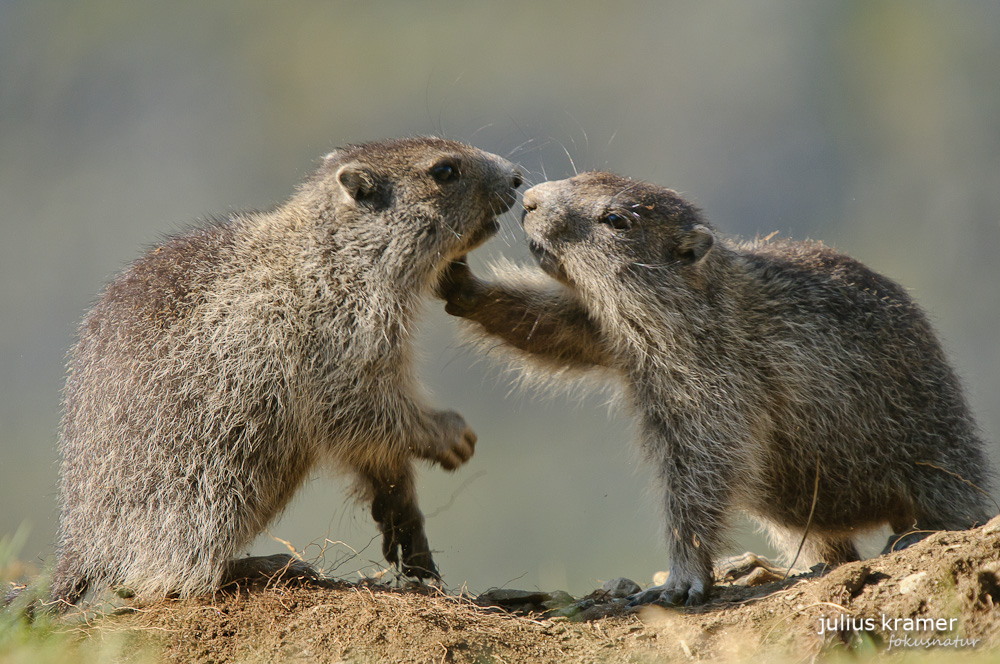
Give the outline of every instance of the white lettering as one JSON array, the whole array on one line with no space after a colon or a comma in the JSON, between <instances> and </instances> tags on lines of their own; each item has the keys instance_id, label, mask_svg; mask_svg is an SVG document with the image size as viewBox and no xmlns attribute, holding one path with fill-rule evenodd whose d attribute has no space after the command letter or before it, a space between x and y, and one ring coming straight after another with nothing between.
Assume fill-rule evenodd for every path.
<instances>
[{"instance_id":1,"label":"white lettering","mask_svg":"<svg viewBox=\"0 0 1000 664\"><path fill-rule=\"evenodd\" d=\"M816 634L822 636L835 633L877 631L880 626L886 640L888 650L895 648L975 648L982 639L966 639L954 635L960 618L904 617L893 617L882 614L878 618L840 614L833 617L821 615Z\"/></svg>"}]
</instances>

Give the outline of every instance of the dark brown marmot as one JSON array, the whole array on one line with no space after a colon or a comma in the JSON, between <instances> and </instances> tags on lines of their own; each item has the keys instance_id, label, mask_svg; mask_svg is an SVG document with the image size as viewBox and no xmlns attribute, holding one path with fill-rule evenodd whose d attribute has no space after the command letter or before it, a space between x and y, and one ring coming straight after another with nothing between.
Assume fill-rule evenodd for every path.
<instances>
[{"instance_id":1,"label":"dark brown marmot","mask_svg":"<svg viewBox=\"0 0 1000 664\"><path fill-rule=\"evenodd\" d=\"M497 283L483 283L457 262L441 285L448 312L474 321L473 330L504 339L533 376L603 366L623 382L627 400L640 424L642 446L661 484L671 573L666 584L637 595L633 602L702 603L711 589L713 557L724 547L727 515L743 509L767 527L777 545L792 554L809 526L802 558L834 564L858 559L854 536L888 522L896 533L968 528L989 518L987 457L961 388L925 315L898 284L820 243L783 241L738 243L719 236L697 209L672 191L605 173L586 173L567 180L540 184L524 194L524 228L542 269L560 283L527 269L506 269Z\"/></svg>"},{"instance_id":2,"label":"dark brown marmot","mask_svg":"<svg viewBox=\"0 0 1000 664\"><path fill-rule=\"evenodd\" d=\"M432 292L449 261L482 243L497 229L495 217L512 206L522 176L507 160L458 143L432 137L351 146L331 153L288 201L271 212L242 213L162 241L112 282L84 320L70 357L61 428L61 509L57 558L51 596L60 602L75 603L88 588L123 584L140 595L193 594L216 590L237 567L244 574L247 561L231 562L279 514L310 472L321 464L353 473L383 535L383 555L409 576L437 578L414 491L413 458L429 459L452 471L470 458L477 438L459 414L425 406L411 368L411 334L423 297Z\"/></svg>"}]
</instances>

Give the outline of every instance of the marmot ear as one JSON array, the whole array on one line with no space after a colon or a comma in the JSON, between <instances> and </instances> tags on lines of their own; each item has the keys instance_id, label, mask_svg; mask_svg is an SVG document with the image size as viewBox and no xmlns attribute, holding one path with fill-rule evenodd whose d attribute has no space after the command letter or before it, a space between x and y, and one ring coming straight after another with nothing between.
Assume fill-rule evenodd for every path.
<instances>
[{"instance_id":1,"label":"marmot ear","mask_svg":"<svg viewBox=\"0 0 1000 664\"><path fill-rule=\"evenodd\" d=\"M698 262L706 256L714 245L715 240L714 233L707 227L700 224L695 224L691 228L684 231L681 237L678 249L678 254L683 258L690 260L690 262Z\"/></svg>"},{"instance_id":2,"label":"marmot ear","mask_svg":"<svg viewBox=\"0 0 1000 664\"><path fill-rule=\"evenodd\" d=\"M325 155L322 159L322 163L324 166L329 168L335 161L341 157L342 151L338 148Z\"/></svg>"},{"instance_id":3,"label":"marmot ear","mask_svg":"<svg viewBox=\"0 0 1000 664\"><path fill-rule=\"evenodd\" d=\"M367 168L357 162L351 162L341 167L337 173L337 180L346 192L353 200L362 201L371 196L374 192L376 187L373 175Z\"/></svg>"}]
</instances>

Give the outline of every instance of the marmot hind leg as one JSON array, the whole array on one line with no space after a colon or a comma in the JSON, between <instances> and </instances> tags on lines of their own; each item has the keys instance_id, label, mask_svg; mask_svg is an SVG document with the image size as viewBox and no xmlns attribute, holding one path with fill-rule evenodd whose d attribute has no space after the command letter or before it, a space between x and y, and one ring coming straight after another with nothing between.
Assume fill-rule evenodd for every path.
<instances>
[{"instance_id":1,"label":"marmot hind leg","mask_svg":"<svg viewBox=\"0 0 1000 664\"><path fill-rule=\"evenodd\" d=\"M825 563L831 566L862 560L853 540L853 536L828 532L808 532L804 542L802 530L782 526L766 518L757 517L758 522L763 526L773 547L780 552L783 562L798 569L807 569L818 563Z\"/></svg>"},{"instance_id":2,"label":"marmot hind leg","mask_svg":"<svg viewBox=\"0 0 1000 664\"><path fill-rule=\"evenodd\" d=\"M393 565L398 565L403 575L423 579L439 580L440 576L432 556L424 528L424 518L417 505L412 465L408 460L395 471L372 471L361 473L363 488L371 501L371 513L382 534L382 551L386 561Z\"/></svg>"},{"instance_id":3,"label":"marmot hind leg","mask_svg":"<svg viewBox=\"0 0 1000 664\"><path fill-rule=\"evenodd\" d=\"M275 583L284 583L322 580L324 576L310 564L289 554L277 554L266 556L256 556L233 559L227 562L220 587L233 586L246 586L269 585Z\"/></svg>"},{"instance_id":4,"label":"marmot hind leg","mask_svg":"<svg viewBox=\"0 0 1000 664\"><path fill-rule=\"evenodd\" d=\"M805 572L815 563L823 563L831 567L862 559L851 537L809 536L802 545L802 551L797 550L801 539L801 533L795 540L795 534L789 532L780 536L781 541L791 546L783 552L784 566L750 552L715 560L714 573L716 579L740 585L757 585Z\"/></svg>"},{"instance_id":5,"label":"marmot hind leg","mask_svg":"<svg viewBox=\"0 0 1000 664\"><path fill-rule=\"evenodd\" d=\"M88 575L79 571L80 564L78 555L68 552L63 552L59 556L53 573L49 596L51 600L51 607L56 611L61 612L78 603L83 597L92 584L93 579Z\"/></svg>"},{"instance_id":6,"label":"marmot hind leg","mask_svg":"<svg viewBox=\"0 0 1000 664\"><path fill-rule=\"evenodd\" d=\"M893 531L880 555L886 554L909 547L938 531L957 530L966 530L985 524L995 512L988 507L988 495L979 485L958 476L954 478L937 476L917 484L912 506L890 520ZM943 473L941 469L931 469Z\"/></svg>"},{"instance_id":7,"label":"marmot hind leg","mask_svg":"<svg viewBox=\"0 0 1000 664\"><path fill-rule=\"evenodd\" d=\"M818 534L809 536L802 550L800 562L803 558L813 564L821 562L831 566L835 566L845 563L859 561L861 557L851 536L842 536ZM794 556L794 550L790 554Z\"/></svg>"}]
</instances>

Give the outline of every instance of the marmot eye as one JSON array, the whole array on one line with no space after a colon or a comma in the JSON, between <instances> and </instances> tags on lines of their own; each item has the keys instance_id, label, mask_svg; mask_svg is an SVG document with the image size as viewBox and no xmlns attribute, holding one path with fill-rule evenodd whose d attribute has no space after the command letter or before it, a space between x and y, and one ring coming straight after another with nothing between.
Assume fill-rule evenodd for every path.
<instances>
[{"instance_id":1,"label":"marmot eye","mask_svg":"<svg viewBox=\"0 0 1000 664\"><path fill-rule=\"evenodd\" d=\"M433 178L439 182L444 183L453 181L459 179L459 172L457 164L450 160L445 160L438 163L431 167L430 173Z\"/></svg>"},{"instance_id":2,"label":"marmot eye","mask_svg":"<svg viewBox=\"0 0 1000 664\"><path fill-rule=\"evenodd\" d=\"M617 230L629 230L632 225L632 220L626 216L618 213L610 212L605 215L601 220L601 222L606 224Z\"/></svg>"}]
</instances>

